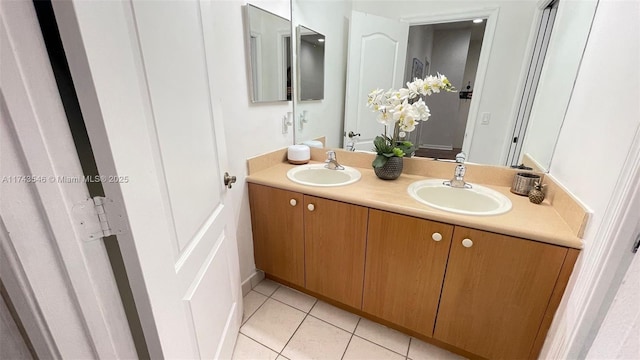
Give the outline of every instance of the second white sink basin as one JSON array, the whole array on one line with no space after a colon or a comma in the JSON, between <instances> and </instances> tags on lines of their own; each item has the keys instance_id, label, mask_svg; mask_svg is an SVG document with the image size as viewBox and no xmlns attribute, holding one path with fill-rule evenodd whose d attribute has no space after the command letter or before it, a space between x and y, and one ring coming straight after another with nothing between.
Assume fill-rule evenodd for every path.
<instances>
[{"instance_id":1,"label":"second white sink basin","mask_svg":"<svg viewBox=\"0 0 640 360\"><path fill-rule=\"evenodd\" d=\"M361 177L361 173L357 170L353 168L345 166L343 170L333 170L325 168L325 164L310 164L308 165L301 165L290 169L287 173L287 177L292 181L303 185L324 187L348 185L357 182Z\"/></svg>"},{"instance_id":2,"label":"second white sink basin","mask_svg":"<svg viewBox=\"0 0 640 360\"><path fill-rule=\"evenodd\" d=\"M496 215L508 212L512 206L511 201L504 195L494 190L479 185L473 184L471 189L461 188L453 188L442 184L446 180L438 179L429 179L415 182L409 185L408 190L409 195L418 201L432 207L450 212L468 215L479 215L483 216L492 215Z\"/></svg>"}]
</instances>

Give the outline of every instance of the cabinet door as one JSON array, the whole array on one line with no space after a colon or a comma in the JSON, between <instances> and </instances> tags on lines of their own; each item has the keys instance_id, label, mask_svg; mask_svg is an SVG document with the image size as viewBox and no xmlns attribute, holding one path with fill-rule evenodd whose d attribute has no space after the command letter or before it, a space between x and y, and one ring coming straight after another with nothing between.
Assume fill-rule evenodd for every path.
<instances>
[{"instance_id":1,"label":"cabinet door","mask_svg":"<svg viewBox=\"0 0 640 360\"><path fill-rule=\"evenodd\" d=\"M266 273L300 286L304 286L304 265L303 200L303 194L273 188L255 184L249 184L249 190L252 224L255 260L257 268L262 270Z\"/></svg>"},{"instance_id":2,"label":"cabinet door","mask_svg":"<svg viewBox=\"0 0 640 360\"><path fill-rule=\"evenodd\" d=\"M434 334L434 338L486 358L497 359L523 359L528 358L567 252L567 248L460 227L455 227Z\"/></svg>"},{"instance_id":3,"label":"cabinet door","mask_svg":"<svg viewBox=\"0 0 640 360\"><path fill-rule=\"evenodd\" d=\"M370 210L367 243L363 311L427 336L432 336L438 303L454 226L376 210Z\"/></svg>"},{"instance_id":4,"label":"cabinet door","mask_svg":"<svg viewBox=\"0 0 640 360\"><path fill-rule=\"evenodd\" d=\"M305 207L304 214L305 228L305 254L306 288L355 308L361 308L364 271L365 249L368 213L368 208L304 195Z\"/></svg>"}]
</instances>

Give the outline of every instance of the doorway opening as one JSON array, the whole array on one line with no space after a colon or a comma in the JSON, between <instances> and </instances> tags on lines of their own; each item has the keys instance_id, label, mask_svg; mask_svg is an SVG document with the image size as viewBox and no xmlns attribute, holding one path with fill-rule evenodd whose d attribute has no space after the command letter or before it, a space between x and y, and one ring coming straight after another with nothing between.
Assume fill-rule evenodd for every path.
<instances>
[{"instance_id":1,"label":"doorway opening","mask_svg":"<svg viewBox=\"0 0 640 360\"><path fill-rule=\"evenodd\" d=\"M421 78L439 73L445 74L458 91L454 93L443 93L428 99L428 104L431 114L429 121L420 123L415 132L409 134L413 143L417 145L416 156L444 159L455 159L456 154L462 151L477 72L480 55L486 27L486 19L478 19L444 23L410 26L405 69L405 83L411 81L417 77Z\"/></svg>"}]
</instances>

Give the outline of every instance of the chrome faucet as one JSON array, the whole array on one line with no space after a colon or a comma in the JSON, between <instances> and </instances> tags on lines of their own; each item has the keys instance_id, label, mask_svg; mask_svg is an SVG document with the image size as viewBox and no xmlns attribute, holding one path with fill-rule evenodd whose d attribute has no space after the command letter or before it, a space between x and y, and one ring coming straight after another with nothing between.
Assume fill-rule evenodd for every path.
<instances>
[{"instance_id":1,"label":"chrome faucet","mask_svg":"<svg viewBox=\"0 0 640 360\"><path fill-rule=\"evenodd\" d=\"M450 181L444 181L443 185L452 187L457 188L472 188L472 185L465 182L464 177L466 170L464 163L466 159L464 152L461 152L456 155L456 161L457 165L455 169L454 176Z\"/></svg>"},{"instance_id":2,"label":"chrome faucet","mask_svg":"<svg viewBox=\"0 0 640 360\"><path fill-rule=\"evenodd\" d=\"M333 170L344 170L345 168L337 162L336 154L334 150L330 150L326 152L327 156L327 158L324 163L326 163L325 168Z\"/></svg>"},{"instance_id":3,"label":"chrome faucet","mask_svg":"<svg viewBox=\"0 0 640 360\"><path fill-rule=\"evenodd\" d=\"M355 133L352 131L350 131L347 136L351 139L350 140L346 145L346 147L345 147L347 151L352 151L352 152L356 150L356 144L358 140L361 135L360 133Z\"/></svg>"}]
</instances>

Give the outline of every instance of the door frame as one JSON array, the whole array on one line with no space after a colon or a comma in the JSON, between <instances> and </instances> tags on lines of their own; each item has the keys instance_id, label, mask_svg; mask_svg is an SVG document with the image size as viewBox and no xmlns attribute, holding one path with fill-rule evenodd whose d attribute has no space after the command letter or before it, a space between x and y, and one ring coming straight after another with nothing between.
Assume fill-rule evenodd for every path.
<instances>
[{"instance_id":1,"label":"door frame","mask_svg":"<svg viewBox=\"0 0 640 360\"><path fill-rule=\"evenodd\" d=\"M474 85L474 94L471 100L468 116L465 129L465 133L462 147L462 151L468 154L471 148L476 124L479 118L479 106L482 97L488 64L496 29L499 12L499 7L481 7L483 8L472 9L456 12L447 12L418 15L400 18L400 21L407 22L411 26L428 25L432 24L465 21L470 21L477 18L487 18Z\"/></svg>"},{"instance_id":2,"label":"door frame","mask_svg":"<svg viewBox=\"0 0 640 360\"><path fill-rule=\"evenodd\" d=\"M509 134L505 140L499 160L499 164L504 164L508 166L509 155L512 145L513 134L517 126L519 108L525 88L527 84L528 70L531 64L531 60L535 53L537 37L542 19L543 19L545 9L556 0L538 0L533 20L531 26L524 58L528 60L523 62L518 83L515 94L517 95L514 99L510 115ZM529 123L527 117L527 125L522 136L520 149L518 156L520 159L521 155L522 147ZM535 93L534 98L535 101Z\"/></svg>"},{"instance_id":3,"label":"door frame","mask_svg":"<svg viewBox=\"0 0 640 360\"><path fill-rule=\"evenodd\" d=\"M87 228L91 221L83 218L89 192L85 182L62 183L54 179L59 176L83 178L83 174L48 56L33 3L29 1L0 3L0 36L8 38L0 46L6 46L3 66L12 71L4 71L2 83L7 96L0 95L0 102L10 115L5 121L11 133L2 135L13 138L20 153L16 160L33 175L47 177L47 181L34 182L26 191L16 190L20 197L33 201L8 202L4 204L10 213L29 213L30 225L13 234L7 227L6 220L13 221L10 216L0 215L0 275L20 320L37 355L42 358L86 357L91 358L133 358L137 356L125 314L102 237L89 238ZM41 229L45 229L47 246L39 246L37 253L29 250L23 245L29 241L36 245L43 233ZM11 122L11 117L20 118Z\"/></svg>"}]
</instances>

